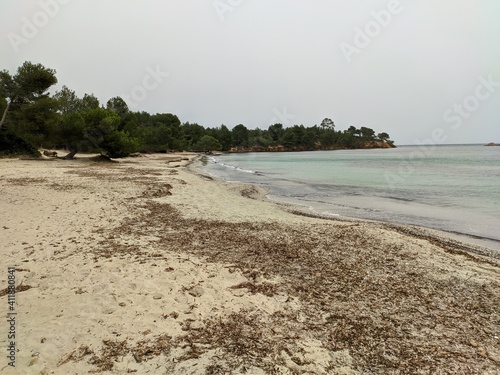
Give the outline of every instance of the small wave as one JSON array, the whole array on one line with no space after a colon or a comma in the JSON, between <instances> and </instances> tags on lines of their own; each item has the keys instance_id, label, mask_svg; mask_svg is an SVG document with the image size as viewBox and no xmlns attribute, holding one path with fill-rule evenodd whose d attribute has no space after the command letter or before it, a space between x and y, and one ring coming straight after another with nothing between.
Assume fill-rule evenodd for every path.
<instances>
[{"instance_id":1,"label":"small wave","mask_svg":"<svg viewBox=\"0 0 500 375\"><path fill-rule=\"evenodd\" d=\"M340 217L341 215L337 213L327 212L329 211L325 211L321 213L322 215L327 216L336 217Z\"/></svg>"},{"instance_id":2,"label":"small wave","mask_svg":"<svg viewBox=\"0 0 500 375\"><path fill-rule=\"evenodd\" d=\"M409 198L398 197L392 196L387 196L386 198L394 200L402 201L407 202L413 202L416 200Z\"/></svg>"},{"instance_id":3,"label":"small wave","mask_svg":"<svg viewBox=\"0 0 500 375\"><path fill-rule=\"evenodd\" d=\"M241 171L239 172L250 173L255 174L256 172L252 170L248 170L240 168L241 167L236 167L236 170Z\"/></svg>"},{"instance_id":4,"label":"small wave","mask_svg":"<svg viewBox=\"0 0 500 375\"><path fill-rule=\"evenodd\" d=\"M212 159L212 160L214 163L226 168L236 170L240 172L255 174L259 173L258 172L251 170L244 169L237 166L232 165L223 163L218 160L219 159L213 158Z\"/></svg>"}]
</instances>

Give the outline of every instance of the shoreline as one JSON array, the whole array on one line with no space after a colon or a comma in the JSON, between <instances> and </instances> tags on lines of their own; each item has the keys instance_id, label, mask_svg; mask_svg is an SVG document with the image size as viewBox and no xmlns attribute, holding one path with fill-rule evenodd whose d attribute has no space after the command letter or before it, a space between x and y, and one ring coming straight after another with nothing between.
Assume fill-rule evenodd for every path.
<instances>
[{"instance_id":1,"label":"shoreline","mask_svg":"<svg viewBox=\"0 0 500 375\"><path fill-rule=\"evenodd\" d=\"M16 369L12 369L0 360L0 371L5 374L162 372L171 374L240 373L315 373L319 374L408 373L443 371L494 374L500 367L499 333L500 260L464 250L453 241L438 242L435 237L415 237L413 229L358 221L327 220L286 211L291 209L264 199L266 192L257 187L229 183L193 172L195 154L156 154L109 163L84 160L39 162L13 159L0 159L0 206L5 214L0 230L2 264L16 267L18 326ZM0 298L0 313L6 313L6 295ZM7 287L7 272L0 273L0 283ZM6 347L6 335L1 336L0 344Z\"/></svg>"},{"instance_id":2,"label":"shoreline","mask_svg":"<svg viewBox=\"0 0 500 375\"><path fill-rule=\"evenodd\" d=\"M493 258L500 259L500 240L493 239L474 235L418 225L389 221L342 216L334 217L320 213L311 208L294 210L293 207L303 208L300 204L284 203L278 200L272 201L279 205L290 206L290 212L299 215L314 217L324 220L328 220L344 222L359 222L368 223L396 230L405 233L412 233L411 235L418 238L429 239L442 243L451 244L466 251Z\"/></svg>"},{"instance_id":3,"label":"shoreline","mask_svg":"<svg viewBox=\"0 0 500 375\"><path fill-rule=\"evenodd\" d=\"M201 176L208 175L212 178L225 183L244 186L251 186L255 189L266 191L266 194L262 193L258 198L280 206L285 210L293 214L312 217L325 220L344 222L363 222L401 230L408 232L412 231L417 236L421 238L429 238L434 237L434 241L439 241L445 243L452 241L453 245L461 247L466 251L474 252L478 254L500 259L500 240L454 231L424 226L398 222L353 217L338 215L333 216L321 213L307 205L295 202L295 203L286 202L276 195L274 200L268 196L272 194L271 190L251 183L247 183L239 181L227 181L217 176L215 176L203 170L203 166L195 164L205 163L201 160L206 155L200 155L200 157L192 160L190 164L191 170Z\"/></svg>"}]
</instances>

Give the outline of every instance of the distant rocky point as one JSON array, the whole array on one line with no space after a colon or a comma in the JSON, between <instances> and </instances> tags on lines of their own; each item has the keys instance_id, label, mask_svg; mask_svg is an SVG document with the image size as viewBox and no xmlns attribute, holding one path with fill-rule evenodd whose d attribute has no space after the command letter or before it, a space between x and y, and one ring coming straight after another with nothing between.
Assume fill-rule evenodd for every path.
<instances>
[{"instance_id":1,"label":"distant rocky point","mask_svg":"<svg viewBox=\"0 0 500 375\"><path fill-rule=\"evenodd\" d=\"M500 146L500 144L492 142L489 143L484 146Z\"/></svg>"},{"instance_id":2,"label":"distant rocky point","mask_svg":"<svg viewBox=\"0 0 500 375\"><path fill-rule=\"evenodd\" d=\"M348 147L336 145L324 146L320 143L316 143L314 147L298 146L285 146L281 145L269 146L259 146L241 147L242 146L233 147L227 152L232 153L261 152L280 152L303 151L317 151L352 149L362 149L385 148L397 148L392 141L373 140L369 141L360 142L354 147Z\"/></svg>"}]
</instances>

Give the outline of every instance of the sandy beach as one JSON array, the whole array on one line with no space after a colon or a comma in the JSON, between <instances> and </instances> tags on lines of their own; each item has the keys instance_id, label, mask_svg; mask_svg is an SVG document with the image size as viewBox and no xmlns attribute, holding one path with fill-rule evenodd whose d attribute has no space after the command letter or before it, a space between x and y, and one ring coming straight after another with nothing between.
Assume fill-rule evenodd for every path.
<instances>
[{"instance_id":1,"label":"sandy beach","mask_svg":"<svg viewBox=\"0 0 500 375\"><path fill-rule=\"evenodd\" d=\"M352 220L329 220L309 215L298 208L266 201L266 192L252 186L225 183L199 172L195 153L145 155L112 162L100 161L84 156L71 161L47 158L42 160L0 159L0 312L1 374L318 374L500 374L500 261L498 253L464 244L418 228ZM15 268L15 326L9 322L8 267ZM10 366L8 332L15 332L15 367Z\"/></svg>"}]
</instances>

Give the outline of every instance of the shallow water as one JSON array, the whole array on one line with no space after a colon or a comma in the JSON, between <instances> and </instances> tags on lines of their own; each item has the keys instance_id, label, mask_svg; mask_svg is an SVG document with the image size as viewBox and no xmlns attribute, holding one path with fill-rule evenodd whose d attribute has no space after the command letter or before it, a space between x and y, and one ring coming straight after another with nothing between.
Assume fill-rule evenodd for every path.
<instances>
[{"instance_id":1,"label":"shallow water","mask_svg":"<svg viewBox=\"0 0 500 375\"><path fill-rule=\"evenodd\" d=\"M257 184L272 190L271 198L292 203L305 205L322 214L352 217L418 225L467 235L485 239L485 246L500 249L500 147L486 147L482 145L460 145L456 146L404 146L393 149L321 151L288 153L261 153L227 154L211 158L204 168L213 175L226 180Z\"/></svg>"}]
</instances>

